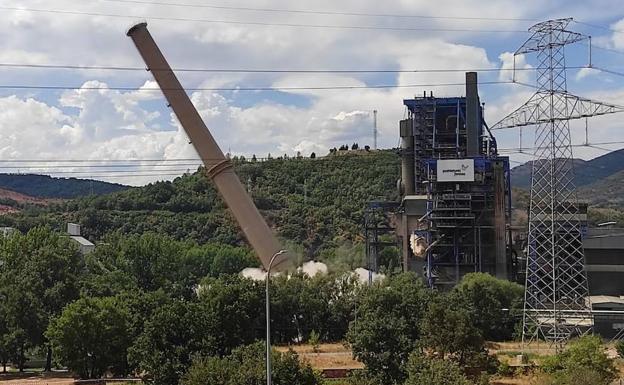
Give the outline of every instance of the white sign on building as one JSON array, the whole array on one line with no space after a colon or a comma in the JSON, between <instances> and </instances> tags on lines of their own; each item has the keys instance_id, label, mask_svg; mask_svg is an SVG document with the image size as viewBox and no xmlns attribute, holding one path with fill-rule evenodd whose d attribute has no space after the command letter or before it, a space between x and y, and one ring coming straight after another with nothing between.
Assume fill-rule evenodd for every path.
<instances>
[{"instance_id":1,"label":"white sign on building","mask_svg":"<svg viewBox=\"0 0 624 385\"><path fill-rule=\"evenodd\" d=\"M445 160L437 160L437 182L474 182L474 159L447 159Z\"/></svg>"}]
</instances>

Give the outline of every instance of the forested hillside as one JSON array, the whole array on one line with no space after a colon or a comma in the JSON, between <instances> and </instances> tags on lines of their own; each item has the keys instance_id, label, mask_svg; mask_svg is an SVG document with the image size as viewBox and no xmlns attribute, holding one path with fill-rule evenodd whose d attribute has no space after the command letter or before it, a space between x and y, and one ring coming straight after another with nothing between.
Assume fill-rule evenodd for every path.
<instances>
[{"instance_id":1,"label":"forested hillside","mask_svg":"<svg viewBox=\"0 0 624 385\"><path fill-rule=\"evenodd\" d=\"M247 185L256 204L270 224L275 228L280 236L302 247L307 254L332 258L335 252L349 248L362 239L363 213L366 202L373 199L397 199L396 182L399 176L399 157L392 151L369 152L359 151L313 159L306 158L276 159L259 162L234 159L235 168L243 184ZM60 229L68 220L81 222L85 236L96 241L114 230L127 234L140 234L148 231L167 234L177 239L190 239L201 243L216 242L236 245L242 242L242 235L212 185L201 170L193 174L182 176L171 182L161 182L100 196L91 196L53 205L47 208L33 208L22 213L0 218L0 223L26 230L38 224L47 224Z\"/></svg>"},{"instance_id":2,"label":"forested hillside","mask_svg":"<svg viewBox=\"0 0 624 385\"><path fill-rule=\"evenodd\" d=\"M25 174L0 174L0 188L6 189L34 197L45 198L57 198L66 199L89 195L91 194L100 195L122 190L128 187L117 184L94 180L70 178L58 178L45 175Z\"/></svg>"},{"instance_id":3,"label":"forested hillside","mask_svg":"<svg viewBox=\"0 0 624 385\"><path fill-rule=\"evenodd\" d=\"M343 259L354 254L354 248L362 248L363 212L367 201L376 199L397 200L396 182L399 177L400 159L393 150L369 152L363 150L337 153L323 158L278 158L262 161L234 159L235 168L243 184L247 186L257 206L280 237L289 242L289 249L299 249L305 256L327 260ZM76 221L82 224L84 235L95 241L114 231L124 234L141 234L149 231L169 235L179 240L189 239L200 243L213 242L235 245L243 244L242 234L213 187L201 169L190 175L183 175L170 182L158 182L139 188L126 189L109 194L84 197L43 207L26 205L21 212L0 216L0 225L13 226L25 231L39 224L47 224L62 230L67 221ZM589 219L593 222L623 218L621 193L624 189L620 173L614 172L611 176L583 185L579 190L579 196L591 203ZM578 173L588 173L595 167L596 176L611 172L617 168L615 161L624 153L616 152L584 163ZM516 224L526 223L527 189L515 187L513 192L514 220ZM523 173L530 170L529 164L515 168L512 174L512 185L523 184ZM123 188L110 184L110 188Z\"/></svg>"}]
</instances>

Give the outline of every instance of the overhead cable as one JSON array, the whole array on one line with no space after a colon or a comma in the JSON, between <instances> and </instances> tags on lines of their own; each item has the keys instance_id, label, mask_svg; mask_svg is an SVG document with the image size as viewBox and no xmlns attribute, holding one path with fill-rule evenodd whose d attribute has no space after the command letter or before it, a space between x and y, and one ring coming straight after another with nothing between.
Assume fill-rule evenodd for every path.
<instances>
[{"instance_id":1,"label":"overhead cable","mask_svg":"<svg viewBox=\"0 0 624 385\"><path fill-rule=\"evenodd\" d=\"M259 12L282 13L305 14L325 15L348 16L382 17L401 18L436 19L458 20L493 21L536 21L536 19L524 18L486 17L452 16L430 15L418 15L406 13L401 14L381 13L374 13L358 12L314 10L291 9L269 8L243 7L203 4L179 3L156 1L134 0L98 0L107 2L132 4L153 5L178 7L189 8L201 8Z\"/></svg>"},{"instance_id":2,"label":"overhead cable","mask_svg":"<svg viewBox=\"0 0 624 385\"><path fill-rule=\"evenodd\" d=\"M387 84L373 85L332 86L321 86L301 87L297 86L271 87L189 87L183 89L187 91L281 91L304 90L343 90L366 89L382 89L405 88L435 87L456 86L464 86L466 83L429 83L427 84L418 84L396 85ZM133 91L139 92L148 91L165 91L170 89L163 89L156 87L139 87L117 86L80 86L58 85L28 85L16 84L12 85L6 84L1 84L0 89L9 89L18 90L22 89L49 90L100 90ZM479 85L521 84L521 83L510 81L492 81L488 82L480 82Z\"/></svg>"},{"instance_id":3,"label":"overhead cable","mask_svg":"<svg viewBox=\"0 0 624 385\"><path fill-rule=\"evenodd\" d=\"M189 22L220 24L251 25L258 26L294 27L311 28L336 29L371 30L406 31L437 32L456 32L479 33L527 33L527 31L519 30L498 30L470 29L460 28L456 29L452 28L404 27L387 27L381 26L347 25L315 24L291 23L282 23L228 20L173 17L123 14L88 12L51 9L42 9L4 6L0 6L0 10L8 10L22 12L45 13L68 15L133 19L134 20L141 19L166 21Z\"/></svg>"}]
</instances>

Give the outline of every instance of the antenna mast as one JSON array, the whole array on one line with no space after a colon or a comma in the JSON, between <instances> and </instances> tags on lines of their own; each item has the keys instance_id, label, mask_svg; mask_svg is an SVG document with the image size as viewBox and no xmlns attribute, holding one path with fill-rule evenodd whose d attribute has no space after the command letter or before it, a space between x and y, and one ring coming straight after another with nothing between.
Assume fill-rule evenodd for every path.
<instances>
[{"instance_id":1,"label":"antenna mast","mask_svg":"<svg viewBox=\"0 0 624 385\"><path fill-rule=\"evenodd\" d=\"M373 110L373 132L374 144L373 149L376 150L377 148L377 110Z\"/></svg>"}]
</instances>

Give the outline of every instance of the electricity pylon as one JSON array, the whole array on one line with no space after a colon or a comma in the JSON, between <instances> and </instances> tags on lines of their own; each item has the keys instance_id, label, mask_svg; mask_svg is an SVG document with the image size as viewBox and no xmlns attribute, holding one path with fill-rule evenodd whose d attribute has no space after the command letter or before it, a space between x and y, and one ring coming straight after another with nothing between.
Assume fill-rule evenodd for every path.
<instances>
[{"instance_id":1,"label":"electricity pylon","mask_svg":"<svg viewBox=\"0 0 624 385\"><path fill-rule=\"evenodd\" d=\"M542 338L560 347L571 337L589 332L594 325L588 295L587 277L584 270L583 231L580 211L575 192L569 120L623 111L621 107L579 97L567 92L564 46L587 39L584 35L566 29L572 18L544 21L529 28L532 35L514 54L519 55L536 52L537 56L537 91L526 103L496 124L493 129L531 125L536 125L535 142L535 157L532 166L528 245L526 269L525 303L523 317L523 345Z\"/></svg>"}]
</instances>

